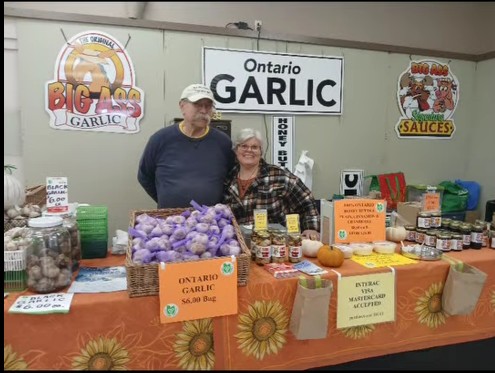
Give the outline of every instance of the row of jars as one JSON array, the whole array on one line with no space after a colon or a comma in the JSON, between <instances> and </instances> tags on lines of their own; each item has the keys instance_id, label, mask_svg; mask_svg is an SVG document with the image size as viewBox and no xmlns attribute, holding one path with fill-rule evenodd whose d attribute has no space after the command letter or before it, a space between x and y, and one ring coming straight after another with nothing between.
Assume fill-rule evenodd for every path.
<instances>
[{"instance_id":1,"label":"row of jars","mask_svg":"<svg viewBox=\"0 0 495 373\"><path fill-rule=\"evenodd\" d=\"M480 249L489 245L489 230L486 222L478 220L473 224L463 222L444 218L441 224L441 228L429 228L410 226L405 226L407 234L406 240L414 242L439 249L443 251L461 251L465 249Z\"/></svg>"},{"instance_id":2,"label":"row of jars","mask_svg":"<svg viewBox=\"0 0 495 373\"><path fill-rule=\"evenodd\" d=\"M81 247L79 231L75 217L68 214L55 216L46 214L42 217L27 220L29 229L27 237L29 241L26 252L27 285L29 290L38 293L49 293L63 289L71 283L73 271L78 270L81 257Z\"/></svg>"},{"instance_id":3,"label":"row of jars","mask_svg":"<svg viewBox=\"0 0 495 373\"><path fill-rule=\"evenodd\" d=\"M262 265L270 263L282 263L286 262L295 263L302 261L302 237L300 233L295 233L287 234L283 231L277 230L264 230L260 231L253 231L251 237L251 252L252 258L258 265Z\"/></svg>"}]
</instances>

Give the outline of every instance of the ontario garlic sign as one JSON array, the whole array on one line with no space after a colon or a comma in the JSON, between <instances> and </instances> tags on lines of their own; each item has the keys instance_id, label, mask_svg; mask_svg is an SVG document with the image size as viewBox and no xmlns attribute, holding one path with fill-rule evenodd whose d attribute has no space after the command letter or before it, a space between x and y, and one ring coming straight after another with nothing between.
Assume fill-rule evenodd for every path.
<instances>
[{"instance_id":1,"label":"ontario garlic sign","mask_svg":"<svg viewBox=\"0 0 495 373\"><path fill-rule=\"evenodd\" d=\"M400 138L418 138L451 139L455 131L455 125L453 119L453 115L458 103L460 90L458 80L453 74L448 64L443 64L434 60L422 60L420 61L411 61L409 66L401 75L398 82L397 98L401 115L396 127L396 132Z\"/></svg>"},{"instance_id":2,"label":"ontario garlic sign","mask_svg":"<svg viewBox=\"0 0 495 373\"><path fill-rule=\"evenodd\" d=\"M135 71L130 57L120 43L114 37L99 31L88 31L77 34L61 47L55 66L54 80L46 83L45 108L50 117L50 127L55 129L128 133L137 133L140 129L139 123L144 114L144 92L135 85Z\"/></svg>"},{"instance_id":3,"label":"ontario garlic sign","mask_svg":"<svg viewBox=\"0 0 495 373\"><path fill-rule=\"evenodd\" d=\"M343 57L338 57L281 53L203 47L203 83L210 87L215 97L217 110L226 112L261 113L290 113L312 115L342 115L343 87Z\"/></svg>"}]
</instances>

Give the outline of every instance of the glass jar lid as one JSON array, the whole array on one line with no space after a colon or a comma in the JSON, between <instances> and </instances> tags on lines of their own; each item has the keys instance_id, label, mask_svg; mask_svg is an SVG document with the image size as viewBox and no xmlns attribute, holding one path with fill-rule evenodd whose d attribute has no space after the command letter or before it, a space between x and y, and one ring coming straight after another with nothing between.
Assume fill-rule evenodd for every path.
<instances>
[{"instance_id":1,"label":"glass jar lid","mask_svg":"<svg viewBox=\"0 0 495 373\"><path fill-rule=\"evenodd\" d=\"M46 216L44 217L32 218L28 220L28 225L29 227L38 228L48 228L53 227L60 226L63 224L63 220L61 217L57 216Z\"/></svg>"}]
</instances>

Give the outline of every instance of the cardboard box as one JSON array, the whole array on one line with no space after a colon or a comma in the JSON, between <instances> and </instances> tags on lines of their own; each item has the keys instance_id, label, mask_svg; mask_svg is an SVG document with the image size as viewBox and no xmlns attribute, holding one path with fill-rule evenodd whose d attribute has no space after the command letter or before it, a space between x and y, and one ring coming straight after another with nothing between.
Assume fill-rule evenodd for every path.
<instances>
[{"instance_id":1,"label":"cardboard box","mask_svg":"<svg viewBox=\"0 0 495 373\"><path fill-rule=\"evenodd\" d=\"M320 240L322 243L330 245L334 243L334 217L333 202L321 198L320 203Z\"/></svg>"},{"instance_id":2,"label":"cardboard box","mask_svg":"<svg viewBox=\"0 0 495 373\"><path fill-rule=\"evenodd\" d=\"M479 211L466 211L465 214L465 222L468 222L472 224L476 222L475 221L481 218L481 215Z\"/></svg>"},{"instance_id":3,"label":"cardboard box","mask_svg":"<svg viewBox=\"0 0 495 373\"><path fill-rule=\"evenodd\" d=\"M399 202L397 208L397 212L408 224L416 226L417 215L421 210L422 209L421 202Z\"/></svg>"}]
</instances>

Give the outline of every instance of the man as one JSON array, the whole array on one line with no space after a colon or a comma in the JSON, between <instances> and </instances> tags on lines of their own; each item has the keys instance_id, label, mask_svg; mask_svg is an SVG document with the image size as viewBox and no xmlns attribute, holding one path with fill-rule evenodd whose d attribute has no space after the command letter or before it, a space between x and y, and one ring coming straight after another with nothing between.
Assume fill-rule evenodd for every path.
<instances>
[{"instance_id":1,"label":"man","mask_svg":"<svg viewBox=\"0 0 495 373\"><path fill-rule=\"evenodd\" d=\"M157 203L157 208L170 208L189 207L191 199L200 204L209 206L222 202L223 184L226 176L234 163L234 155L230 138L224 133L209 126L215 107L215 101L212 91L206 86L199 84L192 84L183 90L179 104L184 120L180 123L160 129L150 137L141 158L138 173L138 181L144 189Z\"/></svg>"}]
</instances>

